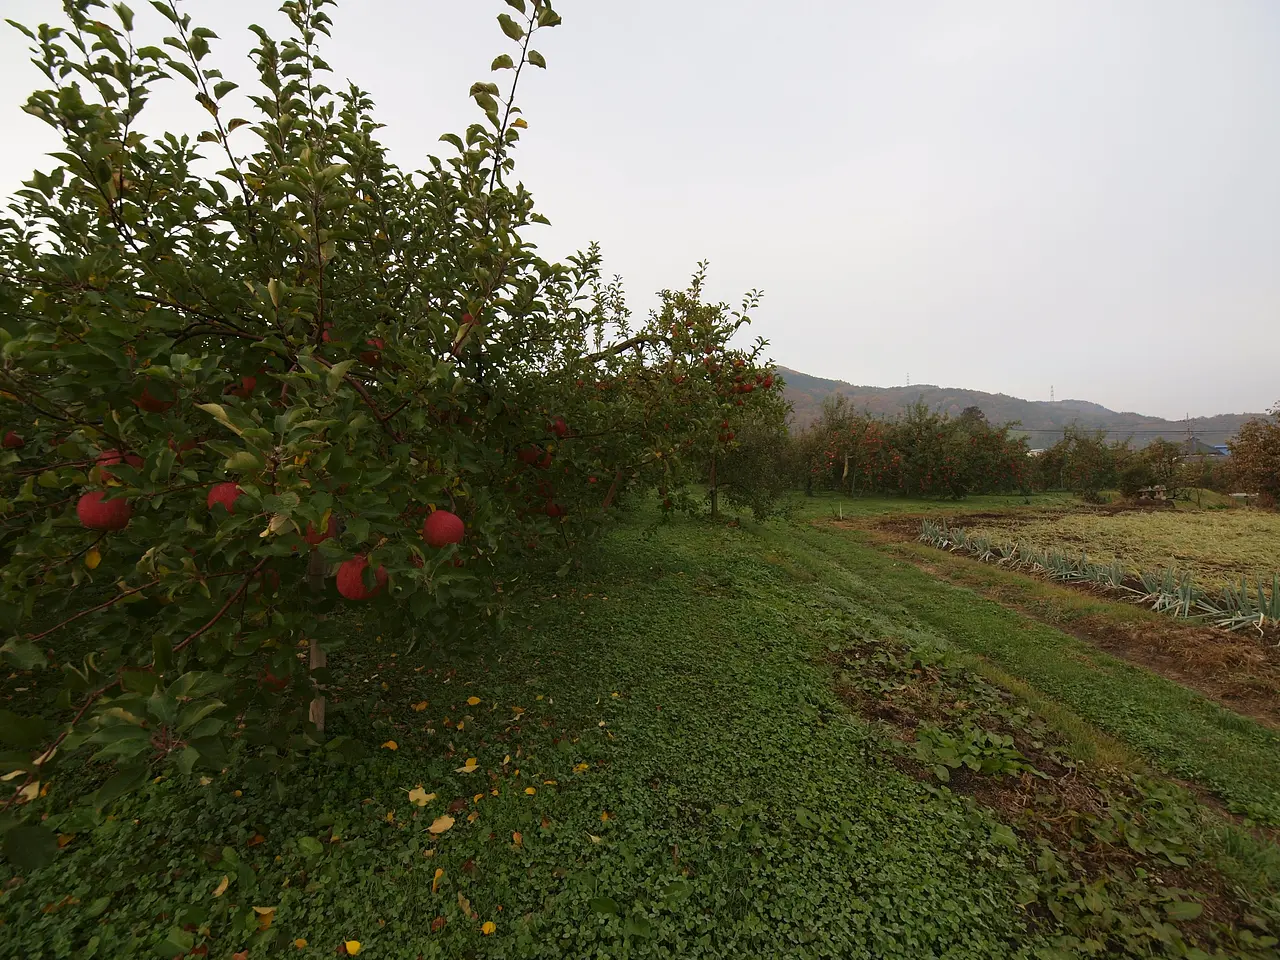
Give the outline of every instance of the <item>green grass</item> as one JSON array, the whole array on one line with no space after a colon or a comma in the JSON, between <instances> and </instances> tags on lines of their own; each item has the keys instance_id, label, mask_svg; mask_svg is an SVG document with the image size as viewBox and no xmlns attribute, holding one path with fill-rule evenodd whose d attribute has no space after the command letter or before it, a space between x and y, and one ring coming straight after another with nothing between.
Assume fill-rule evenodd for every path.
<instances>
[{"instance_id":1,"label":"green grass","mask_svg":"<svg viewBox=\"0 0 1280 960\"><path fill-rule=\"evenodd\" d=\"M846 634L842 615L755 556L755 539L739 532L682 523L647 537L637 526L616 532L592 559L590 580L543 583L534 627L481 652L432 651L414 663L361 635L335 660L347 709L336 711L333 727L372 746L368 758L352 766L316 761L277 786L230 773L202 787L165 780L118 810L117 818L76 836L56 864L0 900L7 923L0 954L27 957L148 956L174 926L210 924L212 957L251 946L251 958L305 937L308 946L289 955L331 957L341 939L362 941L362 957L573 956L1006 957L1030 948L1015 891L1020 859L995 839L993 820L927 790L886 763L874 732L845 711L813 657ZM480 815L433 840L424 828L456 797ZM252 906L277 907L271 930L257 934ZM439 797L420 810L407 801L418 783ZM387 714L372 701L383 681L396 691ZM474 755L481 769L472 775L454 772ZM221 898L211 895L225 874L231 883ZM477 916L469 920L458 901L461 893ZM491 919L498 930L486 939L480 925ZM67 896L80 901L44 914ZM445 732L444 716L465 728ZM527 710L514 725L512 706ZM433 895L435 869L445 871Z\"/></svg>"},{"instance_id":2,"label":"green grass","mask_svg":"<svg viewBox=\"0 0 1280 960\"><path fill-rule=\"evenodd\" d=\"M1199 782L1235 808L1280 824L1280 735L1173 682L1111 656L1060 631L1030 619L963 588L942 583L926 573L871 546L859 532L811 527L763 534L769 543L785 540L790 550L807 552L818 574L855 602L895 620L911 624L990 661L1113 736L1164 773Z\"/></svg>"},{"instance_id":3,"label":"green grass","mask_svg":"<svg viewBox=\"0 0 1280 960\"><path fill-rule=\"evenodd\" d=\"M821 492L810 498L797 493L789 497L790 515L797 520L856 518L905 514L964 513L1028 510L1042 510L1064 508L1080 502L1072 495L1063 493L1033 494L1027 497L1018 494L973 496L960 501L949 499L925 500L891 496L847 496L826 492Z\"/></svg>"},{"instance_id":4,"label":"green grass","mask_svg":"<svg viewBox=\"0 0 1280 960\"><path fill-rule=\"evenodd\" d=\"M1083 760L1141 766L1137 754L1176 771L1192 766L1224 794L1274 804L1275 741L1206 708L1204 702L876 551L849 534L790 524L727 526L687 520L654 528L643 510L588 555L583 574L535 582L528 624L481 648L400 652L350 620L351 643L335 656L331 730L365 744L364 758L344 763L321 752L278 780L255 779L238 764L205 784L166 778L116 806L110 818L77 828L54 865L0 892L0 957L170 957L204 944L210 957L332 957L342 940L360 940L366 958L523 957L1068 957L1078 952L1036 953L1072 931L1047 914L1035 928L1024 904L1044 889L1035 851L976 804L900 773L886 734L852 715L834 692L824 657L859 636L980 653L992 662L972 661L1038 711ZM1261 900L1280 871L1268 851L1233 833L1235 877ZM65 827L71 784L44 799L54 828ZM437 837L426 829L456 801L455 824ZM418 785L436 797L420 808L408 796ZM275 909L267 930L253 907ZM474 756L476 772L458 772Z\"/></svg>"}]
</instances>

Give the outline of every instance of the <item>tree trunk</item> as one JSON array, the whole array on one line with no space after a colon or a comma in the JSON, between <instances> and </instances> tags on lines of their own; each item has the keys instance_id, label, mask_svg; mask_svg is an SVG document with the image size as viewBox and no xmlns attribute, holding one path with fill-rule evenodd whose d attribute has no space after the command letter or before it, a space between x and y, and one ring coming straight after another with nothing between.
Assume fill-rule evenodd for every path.
<instances>
[{"instance_id":1,"label":"tree trunk","mask_svg":"<svg viewBox=\"0 0 1280 960\"><path fill-rule=\"evenodd\" d=\"M319 550L312 550L309 559L306 578L309 591L318 603L323 593L327 565ZM309 708L309 719L320 733L324 733L326 700L323 694L323 686L313 680L315 694ZM310 640L309 652L310 656L309 669L314 672L327 666L327 654L320 646L317 638L313 636Z\"/></svg>"},{"instance_id":2,"label":"tree trunk","mask_svg":"<svg viewBox=\"0 0 1280 960\"><path fill-rule=\"evenodd\" d=\"M710 471L709 491L711 511L711 518L718 518L718 498L717 475L717 464L715 456L713 455Z\"/></svg>"}]
</instances>

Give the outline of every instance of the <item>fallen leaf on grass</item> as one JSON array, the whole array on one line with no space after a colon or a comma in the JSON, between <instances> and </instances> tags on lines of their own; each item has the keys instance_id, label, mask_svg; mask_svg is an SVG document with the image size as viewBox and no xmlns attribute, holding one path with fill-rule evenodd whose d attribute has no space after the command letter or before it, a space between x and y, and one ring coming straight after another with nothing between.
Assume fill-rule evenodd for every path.
<instances>
[{"instance_id":1,"label":"fallen leaf on grass","mask_svg":"<svg viewBox=\"0 0 1280 960\"><path fill-rule=\"evenodd\" d=\"M259 845L265 842L266 837L261 834L256 834L246 845L251 847Z\"/></svg>"},{"instance_id":2,"label":"fallen leaf on grass","mask_svg":"<svg viewBox=\"0 0 1280 960\"><path fill-rule=\"evenodd\" d=\"M248 960L249 956L248 950L244 950L232 954L232 960Z\"/></svg>"},{"instance_id":3,"label":"fallen leaf on grass","mask_svg":"<svg viewBox=\"0 0 1280 960\"><path fill-rule=\"evenodd\" d=\"M447 917L439 916L434 918L431 924L431 928L432 932L438 932L446 926L447 922Z\"/></svg>"},{"instance_id":4,"label":"fallen leaf on grass","mask_svg":"<svg viewBox=\"0 0 1280 960\"><path fill-rule=\"evenodd\" d=\"M473 696L467 699L466 703L470 706L475 706L481 704L481 698Z\"/></svg>"},{"instance_id":5,"label":"fallen leaf on grass","mask_svg":"<svg viewBox=\"0 0 1280 960\"><path fill-rule=\"evenodd\" d=\"M573 767L573 771L575 774L585 772L589 769L589 764L584 762L578 764Z\"/></svg>"},{"instance_id":6,"label":"fallen leaf on grass","mask_svg":"<svg viewBox=\"0 0 1280 960\"><path fill-rule=\"evenodd\" d=\"M212 893L212 897L221 897L227 889L229 885L229 877L225 874L219 883Z\"/></svg>"},{"instance_id":7,"label":"fallen leaf on grass","mask_svg":"<svg viewBox=\"0 0 1280 960\"><path fill-rule=\"evenodd\" d=\"M457 768L455 772L464 773L474 773L478 767L478 760L474 757L468 758L468 759L463 767Z\"/></svg>"},{"instance_id":8,"label":"fallen leaf on grass","mask_svg":"<svg viewBox=\"0 0 1280 960\"><path fill-rule=\"evenodd\" d=\"M522 846L523 840L522 834L517 831L512 832L513 845L518 847Z\"/></svg>"},{"instance_id":9,"label":"fallen leaf on grass","mask_svg":"<svg viewBox=\"0 0 1280 960\"><path fill-rule=\"evenodd\" d=\"M595 835L588 834L590 841L595 844L599 844L602 843L602 837Z\"/></svg>"},{"instance_id":10,"label":"fallen leaf on grass","mask_svg":"<svg viewBox=\"0 0 1280 960\"><path fill-rule=\"evenodd\" d=\"M348 956L355 956L361 951L361 942L354 940L348 940L343 943L343 946Z\"/></svg>"},{"instance_id":11,"label":"fallen leaf on grass","mask_svg":"<svg viewBox=\"0 0 1280 960\"><path fill-rule=\"evenodd\" d=\"M267 930L271 927L277 907L264 907L254 906L252 909L258 917L258 930L263 931Z\"/></svg>"},{"instance_id":12,"label":"fallen leaf on grass","mask_svg":"<svg viewBox=\"0 0 1280 960\"><path fill-rule=\"evenodd\" d=\"M436 797L436 793L428 793L419 785L408 792L408 800L420 807L424 806Z\"/></svg>"},{"instance_id":13,"label":"fallen leaf on grass","mask_svg":"<svg viewBox=\"0 0 1280 960\"><path fill-rule=\"evenodd\" d=\"M384 749L395 751L398 749L398 744L393 740L389 740L380 746Z\"/></svg>"},{"instance_id":14,"label":"fallen leaf on grass","mask_svg":"<svg viewBox=\"0 0 1280 960\"><path fill-rule=\"evenodd\" d=\"M307 945L308 941L304 938L297 938L294 942L295 948L300 949L304 949Z\"/></svg>"},{"instance_id":15,"label":"fallen leaf on grass","mask_svg":"<svg viewBox=\"0 0 1280 960\"><path fill-rule=\"evenodd\" d=\"M437 893L440 883L445 874L444 868L437 868L434 873L432 884L432 893Z\"/></svg>"},{"instance_id":16,"label":"fallen leaf on grass","mask_svg":"<svg viewBox=\"0 0 1280 960\"><path fill-rule=\"evenodd\" d=\"M496 924L492 921L487 921L482 925L481 930L482 934L487 935L493 934L496 930Z\"/></svg>"},{"instance_id":17,"label":"fallen leaf on grass","mask_svg":"<svg viewBox=\"0 0 1280 960\"><path fill-rule=\"evenodd\" d=\"M445 815L435 819L428 829L431 834L436 835L442 834L450 829L455 823L454 817Z\"/></svg>"},{"instance_id":18,"label":"fallen leaf on grass","mask_svg":"<svg viewBox=\"0 0 1280 960\"><path fill-rule=\"evenodd\" d=\"M425 700L412 704L411 707L415 712L423 712L429 706L429 702Z\"/></svg>"},{"instance_id":19,"label":"fallen leaf on grass","mask_svg":"<svg viewBox=\"0 0 1280 960\"><path fill-rule=\"evenodd\" d=\"M608 811L602 811L600 818L602 822L606 822L614 818Z\"/></svg>"},{"instance_id":20,"label":"fallen leaf on grass","mask_svg":"<svg viewBox=\"0 0 1280 960\"><path fill-rule=\"evenodd\" d=\"M537 792L536 788L532 787L527 787L524 792L528 795L535 795Z\"/></svg>"}]
</instances>

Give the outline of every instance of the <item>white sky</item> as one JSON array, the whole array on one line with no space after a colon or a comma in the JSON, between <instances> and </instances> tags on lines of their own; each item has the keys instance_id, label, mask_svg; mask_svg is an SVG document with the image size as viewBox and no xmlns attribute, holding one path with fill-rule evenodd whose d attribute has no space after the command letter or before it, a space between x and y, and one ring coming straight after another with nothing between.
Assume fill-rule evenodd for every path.
<instances>
[{"instance_id":1,"label":"white sky","mask_svg":"<svg viewBox=\"0 0 1280 960\"><path fill-rule=\"evenodd\" d=\"M878 0L645 0L560 0L564 26L541 34L549 72L532 71L519 97L530 125L517 160L520 174L555 225L540 238L545 255L559 259L594 239L603 242L607 272L623 274L636 312L652 307L656 289L682 286L700 258L711 260L711 295L734 302L752 286L766 292L752 332L769 338L776 361L812 374L876 385L928 382L1047 399L1049 393L1172 418L1265 409L1280 395L1280 4L1270 0ZM373 94L394 160L414 169L444 131L460 131L479 115L466 90L509 45L496 26L501 0L348 0L335 11L335 38L323 50L339 81L349 77ZM40 81L19 34L0 23L0 193L7 196L56 145L47 127L17 110ZM248 81L249 22L285 34L273 0L186 0L184 10L222 36L208 61L234 79ZM148 108L150 131L190 127L199 110L178 86ZM27 23L60 20L57 0L0 0L2 15ZM132 0L143 42L159 42L160 21L144 0Z\"/></svg>"}]
</instances>

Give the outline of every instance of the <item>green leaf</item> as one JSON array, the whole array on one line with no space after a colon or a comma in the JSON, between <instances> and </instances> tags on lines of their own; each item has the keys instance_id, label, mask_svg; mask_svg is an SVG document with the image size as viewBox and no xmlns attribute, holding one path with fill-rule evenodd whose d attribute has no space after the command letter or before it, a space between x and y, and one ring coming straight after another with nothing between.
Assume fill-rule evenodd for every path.
<instances>
[{"instance_id":1,"label":"green leaf","mask_svg":"<svg viewBox=\"0 0 1280 960\"><path fill-rule=\"evenodd\" d=\"M134 14L132 10L123 3L118 3L113 7L119 17L123 26L126 31L132 31Z\"/></svg>"},{"instance_id":2,"label":"green leaf","mask_svg":"<svg viewBox=\"0 0 1280 960\"><path fill-rule=\"evenodd\" d=\"M642 915L637 914L628 917L625 922L624 927L625 934L645 937L651 937L653 933L652 925L648 918Z\"/></svg>"},{"instance_id":3,"label":"green leaf","mask_svg":"<svg viewBox=\"0 0 1280 960\"><path fill-rule=\"evenodd\" d=\"M589 905L594 912L607 915L615 915L619 913L619 907L615 900L609 897L597 897L590 900Z\"/></svg>"},{"instance_id":4,"label":"green leaf","mask_svg":"<svg viewBox=\"0 0 1280 960\"><path fill-rule=\"evenodd\" d=\"M526 8L524 0L504 0L508 5L518 11L522 14L526 14Z\"/></svg>"},{"instance_id":5,"label":"green leaf","mask_svg":"<svg viewBox=\"0 0 1280 960\"><path fill-rule=\"evenodd\" d=\"M221 100L225 95L238 87L237 83L225 80L215 84L213 88L213 92L215 99Z\"/></svg>"},{"instance_id":6,"label":"green leaf","mask_svg":"<svg viewBox=\"0 0 1280 960\"><path fill-rule=\"evenodd\" d=\"M345 376L352 366L357 362L356 359L348 359L333 365L328 372L327 377L327 387L330 393L335 392Z\"/></svg>"},{"instance_id":7,"label":"green leaf","mask_svg":"<svg viewBox=\"0 0 1280 960\"><path fill-rule=\"evenodd\" d=\"M264 465L261 459L249 451L243 450L236 453L226 461L226 469L230 471L255 472L261 469Z\"/></svg>"},{"instance_id":8,"label":"green leaf","mask_svg":"<svg viewBox=\"0 0 1280 960\"><path fill-rule=\"evenodd\" d=\"M4 835L3 852L6 858L17 868L23 870L33 870L52 862L57 852L57 839L53 832L43 827L23 824L12 828Z\"/></svg>"},{"instance_id":9,"label":"green leaf","mask_svg":"<svg viewBox=\"0 0 1280 960\"><path fill-rule=\"evenodd\" d=\"M547 65L544 57L539 51L531 49L527 54L527 60L533 66L545 69Z\"/></svg>"},{"instance_id":10,"label":"green leaf","mask_svg":"<svg viewBox=\"0 0 1280 960\"><path fill-rule=\"evenodd\" d=\"M1199 902L1178 900L1164 904L1165 912L1170 919L1186 921L1193 920L1199 917L1203 911L1203 905Z\"/></svg>"},{"instance_id":11,"label":"green leaf","mask_svg":"<svg viewBox=\"0 0 1280 960\"><path fill-rule=\"evenodd\" d=\"M562 24L562 18L548 5L544 5L538 16L538 22L539 26L548 27L554 27Z\"/></svg>"},{"instance_id":12,"label":"green leaf","mask_svg":"<svg viewBox=\"0 0 1280 960\"><path fill-rule=\"evenodd\" d=\"M318 856L323 853L324 847L319 841L309 836L305 836L298 839L297 843L300 851L304 856L311 857Z\"/></svg>"},{"instance_id":13,"label":"green leaf","mask_svg":"<svg viewBox=\"0 0 1280 960\"><path fill-rule=\"evenodd\" d=\"M0 648L0 653L17 665L20 669L29 670L43 667L48 663L43 651L33 643L29 641L13 638L3 644Z\"/></svg>"},{"instance_id":14,"label":"green leaf","mask_svg":"<svg viewBox=\"0 0 1280 960\"><path fill-rule=\"evenodd\" d=\"M47 736L48 726L46 721L39 717L25 717L8 710L0 710L0 741L14 747L33 748L43 743Z\"/></svg>"},{"instance_id":15,"label":"green leaf","mask_svg":"<svg viewBox=\"0 0 1280 960\"><path fill-rule=\"evenodd\" d=\"M514 67L514 62L509 55L503 54L493 60L491 66L491 70L495 71L503 69L510 69Z\"/></svg>"},{"instance_id":16,"label":"green leaf","mask_svg":"<svg viewBox=\"0 0 1280 960\"><path fill-rule=\"evenodd\" d=\"M524 38L525 30L508 15L504 13L498 16L498 20L502 30L506 36L513 40L518 41Z\"/></svg>"}]
</instances>

